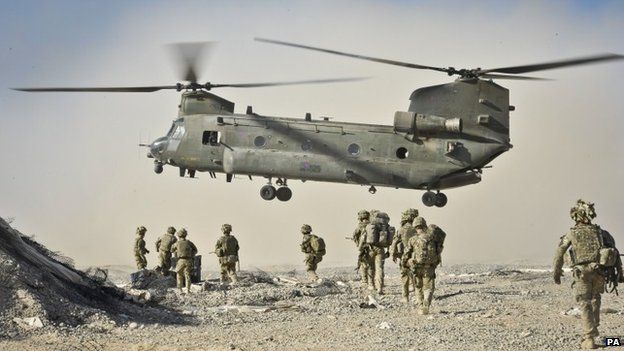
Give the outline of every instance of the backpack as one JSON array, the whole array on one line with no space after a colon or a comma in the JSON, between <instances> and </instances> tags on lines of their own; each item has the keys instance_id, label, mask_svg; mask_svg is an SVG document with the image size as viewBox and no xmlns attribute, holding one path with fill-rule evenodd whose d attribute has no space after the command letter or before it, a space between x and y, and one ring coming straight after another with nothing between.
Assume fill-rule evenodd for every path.
<instances>
[{"instance_id":1,"label":"backpack","mask_svg":"<svg viewBox=\"0 0 624 351\"><path fill-rule=\"evenodd\" d=\"M235 237L231 235L227 235L229 236L223 236L222 238L221 245L221 249L224 257L225 256L234 255L238 255L238 249L239 251L238 243Z\"/></svg>"},{"instance_id":2,"label":"backpack","mask_svg":"<svg viewBox=\"0 0 624 351\"><path fill-rule=\"evenodd\" d=\"M324 240L322 238L315 235L311 235L310 244L311 247L314 253L314 254L318 255L323 256L326 254L326 248Z\"/></svg>"},{"instance_id":3,"label":"backpack","mask_svg":"<svg viewBox=\"0 0 624 351\"><path fill-rule=\"evenodd\" d=\"M572 257L574 265L590 263L599 263L600 253L602 246L601 233L597 226L591 225L580 225L571 229L569 236L572 244L572 249L573 253Z\"/></svg>"},{"instance_id":4,"label":"backpack","mask_svg":"<svg viewBox=\"0 0 624 351\"><path fill-rule=\"evenodd\" d=\"M412 237L410 240L411 245L413 246L412 251L412 257L411 257L413 264L418 265L437 266L439 262L439 256L436 245L435 238L432 233L425 233Z\"/></svg>"},{"instance_id":5,"label":"backpack","mask_svg":"<svg viewBox=\"0 0 624 351\"><path fill-rule=\"evenodd\" d=\"M395 232L395 228L393 227L389 227L384 230L379 231L378 242L378 246L385 248L389 247L392 243L394 236Z\"/></svg>"},{"instance_id":6,"label":"backpack","mask_svg":"<svg viewBox=\"0 0 624 351\"><path fill-rule=\"evenodd\" d=\"M178 240L176 246L176 253L178 258L190 258L194 255L193 248L191 244L188 240L184 239L182 240Z\"/></svg>"},{"instance_id":7,"label":"backpack","mask_svg":"<svg viewBox=\"0 0 624 351\"><path fill-rule=\"evenodd\" d=\"M365 243L368 244L377 244L379 241L379 232L375 225L371 224L370 224L366 226L365 237Z\"/></svg>"}]
</instances>

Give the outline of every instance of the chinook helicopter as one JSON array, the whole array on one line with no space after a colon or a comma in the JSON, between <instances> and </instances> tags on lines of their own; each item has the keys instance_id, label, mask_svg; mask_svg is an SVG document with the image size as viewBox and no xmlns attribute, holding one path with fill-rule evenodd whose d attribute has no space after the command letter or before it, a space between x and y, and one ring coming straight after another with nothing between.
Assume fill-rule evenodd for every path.
<instances>
[{"instance_id":1,"label":"chinook helicopter","mask_svg":"<svg viewBox=\"0 0 624 351\"><path fill-rule=\"evenodd\" d=\"M206 172L214 179L217 173L225 173L227 183L236 175L265 177L268 183L260 188L260 196L266 200L289 201L293 195L288 180L315 181L355 184L368 187L368 191L374 195L377 186L423 190L422 201L425 206L445 207L448 197L440 190L480 183L483 169L495 158L512 148L509 135L509 112L515 109L509 103L509 90L495 83L491 79L542 80L517 74L624 58L620 55L608 54L539 64L491 69L462 69L435 67L358 55L281 41L255 38L259 41L300 48L410 68L433 70L460 77L450 83L417 89L411 95L408 111L396 111L392 125L382 125L331 121L327 118L317 119L306 113L302 119L259 115L249 106L245 114L234 113L234 103L212 93L212 89L226 87L246 88L283 85L353 81L363 78L350 78L271 83L227 84L198 83L198 62L203 46L199 44L187 44L178 46L182 61L185 85L89 88L19 88L14 90L33 92L151 92L168 89L182 92L178 114L167 134L144 146L149 148L148 157L154 159L154 172L161 174L164 166L178 167L180 176L196 177L196 172Z\"/></svg>"}]
</instances>

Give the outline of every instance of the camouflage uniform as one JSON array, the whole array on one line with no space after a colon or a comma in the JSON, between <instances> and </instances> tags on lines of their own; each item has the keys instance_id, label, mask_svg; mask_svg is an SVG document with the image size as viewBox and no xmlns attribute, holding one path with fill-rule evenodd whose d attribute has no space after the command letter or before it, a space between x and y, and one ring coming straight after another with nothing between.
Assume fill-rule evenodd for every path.
<instances>
[{"instance_id":1,"label":"camouflage uniform","mask_svg":"<svg viewBox=\"0 0 624 351\"><path fill-rule=\"evenodd\" d=\"M576 204L569 212L576 225L565 235L561 239L555 254L554 265L554 282L560 285L565 254L569 249L574 280L575 298L581 310L581 316L583 328L583 339L580 346L585 349L592 349L597 347L593 339L599 335L598 330L600 319L601 294L605 291L605 282L606 268L600 264L600 254L601 248L611 247L615 250L615 242L610 234L591 222L596 216L593 204L579 199ZM615 265L619 275L618 280L622 280L621 271L622 273L621 260L616 260Z\"/></svg>"},{"instance_id":2,"label":"camouflage uniform","mask_svg":"<svg viewBox=\"0 0 624 351\"><path fill-rule=\"evenodd\" d=\"M236 264L239 261L238 256L239 247L237 239L231 234L232 226L229 224L223 224L222 229L223 235L218 240L215 247L215 252L219 260L221 272L221 282L228 282L228 276L232 283L237 283Z\"/></svg>"},{"instance_id":3,"label":"camouflage uniform","mask_svg":"<svg viewBox=\"0 0 624 351\"><path fill-rule=\"evenodd\" d=\"M410 238L414 236L416 232L412 224L413 220L419 215L418 210L409 208L402 213L401 226L393 241L389 251L392 258L395 263L398 261L402 286L402 291L403 301L407 303L409 300L409 295L410 287L414 282L410 268L405 262L407 261L402 259L405 252L405 248Z\"/></svg>"},{"instance_id":4,"label":"camouflage uniform","mask_svg":"<svg viewBox=\"0 0 624 351\"><path fill-rule=\"evenodd\" d=\"M145 256L146 253L149 253L149 250L146 249L146 244L144 238L145 234L147 230L144 226L140 226L142 227L137 228L137 233L136 231L137 236L135 240L134 251L135 258L137 266L137 269L142 270L146 268L147 264L147 260Z\"/></svg>"},{"instance_id":5,"label":"camouflage uniform","mask_svg":"<svg viewBox=\"0 0 624 351\"><path fill-rule=\"evenodd\" d=\"M325 252L315 252L312 241L317 237L311 234L312 230L311 226L305 224L301 227L301 231L303 235L303 239L300 246L301 250L305 255L304 263L306 264L306 269L310 280L315 281L319 279L316 270L318 265L322 260L322 258Z\"/></svg>"},{"instance_id":6,"label":"camouflage uniform","mask_svg":"<svg viewBox=\"0 0 624 351\"><path fill-rule=\"evenodd\" d=\"M368 252L362 249L362 241L365 241L366 231L366 226L369 224L370 214L367 210L361 210L358 214L358 218L359 222L358 225L354 231L352 238L358 249L358 260L357 262L362 284L365 286L373 287L373 266L369 259Z\"/></svg>"},{"instance_id":7,"label":"camouflage uniform","mask_svg":"<svg viewBox=\"0 0 624 351\"><path fill-rule=\"evenodd\" d=\"M179 238L171 247L171 251L176 254L177 261L175 270L176 270L177 286L181 291L184 286L186 286L187 292L190 293L191 279L194 263L194 258L198 251L195 245L191 241L186 239L187 233L185 228L179 230L177 234Z\"/></svg>"},{"instance_id":8,"label":"camouflage uniform","mask_svg":"<svg viewBox=\"0 0 624 351\"><path fill-rule=\"evenodd\" d=\"M416 304L419 308L419 314L428 314L433 295L435 288L435 280L436 276L435 271L436 267L440 263L444 237L442 236L437 236L432 227L428 228L425 220L421 217L415 217L413 224L417 234L408 240L405 253L402 257L403 265L408 265L411 269L415 286L416 300Z\"/></svg>"},{"instance_id":9,"label":"camouflage uniform","mask_svg":"<svg viewBox=\"0 0 624 351\"><path fill-rule=\"evenodd\" d=\"M373 265L374 283L375 288L379 294L383 294L384 282L384 266L385 260L388 256L385 249L385 246L380 244L379 241L371 240L371 238L378 238L380 232L384 231L394 233L394 227L388 226L389 220L388 215L382 212L370 212L375 215L371 218L371 222L366 228L366 240L361 240L360 250L366 250L368 253L369 264ZM392 243L388 243L389 246Z\"/></svg>"},{"instance_id":10,"label":"camouflage uniform","mask_svg":"<svg viewBox=\"0 0 624 351\"><path fill-rule=\"evenodd\" d=\"M167 232L156 241L156 248L159 254L159 264L157 268L164 275L168 275L171 267L171 256L172 258L171 248L177 240L174 235L175 233L175 227L168 227Z\"/></svg>"}]
</instances>

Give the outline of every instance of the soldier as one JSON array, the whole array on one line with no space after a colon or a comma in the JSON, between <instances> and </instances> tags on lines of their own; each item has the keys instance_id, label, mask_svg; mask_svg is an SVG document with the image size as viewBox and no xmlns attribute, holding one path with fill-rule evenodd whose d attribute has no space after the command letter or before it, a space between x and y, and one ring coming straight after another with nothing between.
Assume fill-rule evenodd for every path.
<instances>
[{"instance_id":1,"label":"soldier","mask_svg":"<svg viewBox=\"0 0 624 351\"><path fill-rule=\"evenodd\" d=\"M556 252L554 262L554 280L557 285L561 283L563 260L565 254L569 249L572 266L576 300L580 306L583 329L583 337L580 348L587 349L593 349L597 347L593 339L599 335L598 329L600 318L601 295L605 289L605 280L610 270L618 272L616 278L611 283L623 282L622 271L622 264L612 236L606 231L591 223L596 216L593 204L580 199L570 211L570 215L575 224L566 235L562 236Z\"/></svg>"},{"instance_id":2,"label":"soldier","mask_svg":"<svg viewBox=\"0 0 624 351\"><path fill-rule=\"evenodd\" d=\"M410 268L407 264L404 264L405 260L403 258L407 244L410 238L415 235L415 230L412 225L413 220L417 217L419 213L417 209L409 208L402 213L401 226L390 247L390 255L396 264L398 260L399 265L400 275L402 283L402 292L403 302L408 303L409 299L410 284L413 284L413 280Z\"/></svg>"},{"instance_id":3,"label":"soldier","mask_svg":"<svg viewBox=\"0 0 624 351\"><path fill-rule=\"evenodd\" d=\"M147 260L145 254L149 253L149 250L146 249L146 244L144 238L147 229L143 226L138 227L136 232L137 236L135 240L134 251L135 258L137 266L137 269L142 270L146 268L147 264Z\"/></svg>"},{"instance_id":4,"label":"soldier","mask_svg":"<svg viewBox=\"0 0 624 351\"><path fill-rule=\"evenodd\" d=\"M237 283L236 264L239 261L238 256L239 247L237 239L231 234L232 228L231 224L223 224L221 229L223 234L218 240L215 247L215 252L219 260L221 271L221 282L226 283L228 280L228 275L233 285Z\"/></svg>"},{"instance_id":5,"label":"soldier","mask_svg":"<svg viewBox=\"0 0 624 351\"><path fill-rule=\"evenodd\" d=\"M191 241L186 239L188 233L186 229L182 228L177 232L178 240L171 246L171 252L175 253L177 259L176 268L177 286L182 292L185 285L188 293L190 293L191 280L191 276L194 264L194 258L198 251L195 245Z\"/></svg>"},{"instance_id":6,"label":"soldier","mask_svg":"<svg viewBox=\"0 0 624 351\"><path fill-rule=\"evenodd\" d=\"M385 249L390 246L394 236L395 228L390 226L389 225L389 217L386 213L380 212L376 212L370 223L366 228L366 240L362 240L360 250L368 250L368 257L372 265L374 265L374 284L378 294L383 294L384 282L384 264L385 260L388 256Z\"/></svg>"},{"instance_id":7,"label":"soldier","mask_svg":"<svg viewBox=\"0 0 624 351\"><path fill-rule=\"evenodd\" d=\"M352 239L355 243L358 250L358 260L357 262L362 284L364 287L368 286L369 288L374 289L373 282L373 268L369 258L368 251L363 248L367 247L362 245L362 241L365 241L366 233L366 226L369 224L370 214L367 210L361 210L358 214L358 224L353 234Z\"/></svg>"},{"instance_id":8,"label":"soldier","mask_svg":"<svg viewBox=\"0 0 624 351\"><path fill-rule=\"evenodd\" d=\"M441 261L441 252L442 254L444 236L436 233L436 227L432 226L428 228L425 219L421 217L415 217L413 224L416 234L409 239L402 260L404 265L409 265L415 285L416 301L416 305L419 307L418 314L428 314L435 287L435 270L437 266Z\"/></svg>"},{"instance_id":9,"label":"soldier","mask_svg":"<svg viewBox=\"0 0 624 351\"><path fill-rule=\"evenodd\" d=\"M316 272L317 266L321 261L326 252L324 240L317 236L311 234L312 230L311 225L305 224L300 228L303 235L303 240L300 246L303 253L305 253L305 257L304 261L306 265L308 276L311 281L317 281L319 278Z\"/></svg>"},{"instance_id":10,"label":"soldier","mask_svg":"<svg viewBox=\"0 0 624 351\"><path fill-rule=\"evenodd\" d=\"M156 248L159 254L159 265L157 268L161 273L163 275L168 275L171 267L171 248L173 244L177 241L174 235L176 231L174 227L168 227L167 232L156 241Z\"/></svg>"}]
</instances>

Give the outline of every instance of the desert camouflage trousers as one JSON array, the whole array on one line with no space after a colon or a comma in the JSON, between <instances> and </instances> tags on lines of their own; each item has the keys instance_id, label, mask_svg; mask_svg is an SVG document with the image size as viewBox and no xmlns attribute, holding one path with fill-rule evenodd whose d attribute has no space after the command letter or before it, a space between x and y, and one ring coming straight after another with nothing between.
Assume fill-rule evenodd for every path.
<instances>
[{"instance_id":1,"label":"desert camouflage trousers","mask_svg":"<svg viewBox=\"0 0 624 351\"><path fill-rule=\"evenodd\" d=\"M406 263L401 262L399 267L402 286L402 296L405 298L409 298L409 294L411 285L413 285L414 281L412 272Z\"/></svg>"},{"instance_id":2,"label":"desert camouflage trousers","mask_svg":"<svg viewBox=\"0 0 624 351\"><path fill-rule=\"evenodd\" d=\"M430 306L435 288L435 267L431 266L417 266L412 268L411 272L414 283L416 299L416 304L427 308Z\"/></svg>"},{"instance_id":3,"label":"desert camouflage trousers","mask_svg":"<svg viewBox=\"0 0 624 351\"><path fill-rule=\"evenodd\" d=\"M221 282L227 282L228 280L232 282L232 283L236 283L238 280L236 272L236 263L234 262L230 262L228 263L220 263L220 272Z\"/></svg>"},{"instance_id":4,"label":"desert camouflage trousers","mask_svg":"<svg viewBox=\"0 0 624 351\"><path fill-rule=\"evenodd\" d=\"M191 276L193 268L193 258L177 258L176 269L177 287L181 289L186 286L188 292L190 292L191 280Z\"/></svg>"},{"instance_id":5,"label":"desert camouflage trousers","mask_svg":"<svg viewBox=\"0 0 624 351\"><path fill-rule=\"evenodd\" d=\"M306 265L306 269L308 273L309 278L313 280L317 280L318 278L316 272L318 265L322 260L322 256L314 254L306 254L304 261Z\"/></svg>"},{"instance_id":6,"label":"desert camouflage trousers","mask_svg":"<svg viewBox=\"0 0 624 351\"><path fill-rule=\"evenodd\" d=\"M139 252L135 252L135 259L137 267L137 269L141 270L146 268L147 264L147 260L144 254L142 254Z\"/></svg>"},{"instance_id":7,"label":"desert camouflage trousers","mask_svg":"<svg viewBox=\"0 0 624 351\"><path fill-rule=\"evenodd\" d=\"M605 285L605 279L595 263L590 264L574 266L573 271L574 280L573 284L575 292L575 298L581 311L581 315L584 340L599 336L598 327L600 323L600 317L601 295L604 291Z\"/></svg>"},{"instance_id":8,"label":"desert camouflage trousers","mask_svg":"<svg viewBox=\"0 0 624 351\"><path fill-rule=\"evenodd\" d=\"M373 272L374 276L374 281L375 287L379 293L383 292L384 284L384 265L386 257L386 253L383 248L374 246L370 246L368 251L369 255L369 263L372 267Z\"/></svg>"},{"instance_id":9,"label":"desert camouflage trousers","mask_svg":"<svg viewBox=\"0 0 624 351\"><path fill-rule=\"evenodd\" d=\"M160 267L162 275L166 275L168 274L171 267L171 263L172 253L168 251L159 250L159 263L158 267Z\"/></svg>"}]
</instances>

